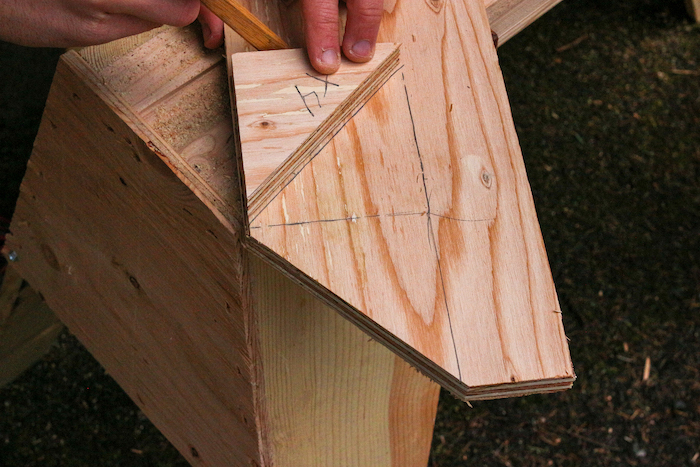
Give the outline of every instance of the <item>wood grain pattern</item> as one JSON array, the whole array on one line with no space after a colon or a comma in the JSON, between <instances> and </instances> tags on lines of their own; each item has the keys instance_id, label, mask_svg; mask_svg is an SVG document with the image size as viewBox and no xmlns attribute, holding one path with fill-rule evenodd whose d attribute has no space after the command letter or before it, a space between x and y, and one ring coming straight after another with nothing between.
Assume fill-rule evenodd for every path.
<instances>
[{"instance_id":1,"label":"wood grain pattern","mask_svg":"<svg viewBox=\"0 0 700 467\"><path fill-rule=\"evenodd\" d=\"M259 50L273 50L290 48L285 42L266 25L245 7L235 0L203 0L203 4L219 17L242 37L254 47Z\"/></svg>"},{"instance_id":2,"label":"wood grain pattern","mask_svg":"<svg viewBox=\"0 0 700 467\"><path fill-rule=\"evenodd\" d=\"M172 29L172 26L162 26L136 35L130 36L123 38L104 44L99 45L73 49L81 55L90 65L97 72L110 65L116 60L121 57L128 54L138 48L144 43L157 36L167 29Z\"/></svg>"},{"instance_id":3,"label":"wood grain pattern","mask_svg":"<svg viewBox=\"0 0 700 467\"><path fill-rule=\"evenodd\" d=\"M256 379L252 361L250 335L256 335L249 309L243 306L243 260L237 231L189 188L186 175L179 178L169 166L166 143L135 132L125 121L140 131L148 130L92 73L76 54L67 54L60 63L14 217L6 247L19 252L19 272L40 289L50 305L86 347L120 383L122 387L190 462L203 465L260 465L254 388Z\"/></svg>"},{"instance_id":4,"label":"wood grain pattern","mask_svg":"<svg viewBox=\"0 0 700 467\"><path fill-rule=\"evenodd\" d=\"M343 59L339 70L332 77L321 75L309 65L304 49L296 49L264 52L236 53L231 56L242 154L250 212L258 212L257 207L269 201L300 167L304 165L318 148L329 140L336 128L346 122L357 109L365 103L397 68L399 51L396 44L378 44L374 57L370 62L358 64ZM265 191L256 188L265 186Z\"/></svg>"},{"instance_id":5,"label":"wood grain pattern","mask_svg":"<svg viewBox=\"0 0 700 467\"><path fill-rule=\"evenodd\" d=\"M108 49L84 49L80 54L93 65L92 69L72 56L61 66L38 146L25 182L10 241L22 253L23 273L60 307L77 335L192 463L233 465L250 460L268 465L263 400L252 388L265 388L256 375L256 321L244 290L247 262L235 236L245 222L236 161L232 157L231 130L225 95L226 73L216 52L205 52L191 30L164 29L149 40L167 39L159 45L121 42ZM385 355L376 365L390 367L387 358L394 358L389 413L391 462L394 466L413 465L403 458L422 455L434 415L436 387L372 341L366 355ZM303 45L298 2L281 2L276 8L261 0L250 0L248 8L271 25L292 45ZM316 302L308 306L326 318L314 334L316 340L336 328L339 343L347 333L344 320L327 319L325 307ZM368 333L374 332L368 321L333 297L322 297ZM556 389L553 381L531 381L508 394ZM393 348L410 361L426 362L411 348L397 341ZM406 7L405 2L387 1L387 16L392 17ZM431 293L410 292L415 303L433 302ZM341 349L318 346L310 351L337 355ZM472 388L490 397L506 394L485 388ZM432 9L439 15L446 5L431 1ZM279 294L300 294L304 291L290 289L288 284ZM206 241L210 235L219 236L215 248ZM218 372L220 368L239 369L245 373ZM341 444L333 457L352 448ZM138 196L124 196L122 191L136 189ZM402 29L411 21L401 13ZM187 117L195 117L193 124L182 126ZM241 367L233 363L243 355ZM406 449L413 443L421 449ZM387 31L397 28L394 20ZM414 39L404 30L403 38ZM253 412L252 419L240 415ZM190 297L181 301L180 292ZM221 305L231 299L230 308Z\"/></svg>"},{"instance_id":6,"label":"wood grain pattern","mask_svg":"<svg viewBox=\"0 0 700 467\"><path fill-rule=\"evenodd\" d=\"M545 13L558 4L562 0L483 0L487 13L490 27L499 37L499 47ZM239 0L245 6L279 36L284 38L291 47L304 47L304 42L301 11L301 0ZM387 14L392 14L397 5L402 3L398 0L384 0L384 9ZM443 2L436 0L429 3L434 6L434 10L439 10ZM345 10L341 3L341 32L344 27L344 19ZM689 2L698 0L685 0Z\"/></svg>"},{"instance_id":7,"label":"wood grain pattern","mask_svg":"<svg viewBox=\"0 0 700 467\"><path fill-rule=\"evenodd\" d=\"M252 290L260 328L261 354L263 365L272 464L278 467L372 466L425 467L428 461L439 388L387 349L368 339L365 334L320 301L261 260L251 256L250 265Z\"/></svg>"},{"instance_id":8,"label":"wood grain pattern","mask_svg":"<svg viewBox=\"0 0 700 467\"><path fill-rule=\"evenodd\" d=\"M257 217L251 217L251 248L286 271L357 324L460 397L476 399L568 388L574 377L556 295L483 5L474 0L465 2L443 1L431 4L398 2L384 19L379 39L402 43L402 68L300 173Z\"/></svg>"},{"instance_id":9,"label":"wood grain pattern","mask_svg":"<svg viewBox=\"0 0 700 467\"><path fill-rule=\"evenodd\" d=\"M183 28L166 28L157 36L130 52L112 60L110 66L102 68L97 76L94 69L85 67L84 73L94 77L120 106L127 106L135 117L130 123L138 128L139 135L146 141L158 141L155 149L160 152L185 184L219 215L226 217L227 224L243 223L245 214L241 204L237 162L233 157L233 143L230 110L226 97L228 80L221 52L204 49L196 27ZM93 53L87 48L80 51L81 57Z\"/></svg>"}]
</instances>

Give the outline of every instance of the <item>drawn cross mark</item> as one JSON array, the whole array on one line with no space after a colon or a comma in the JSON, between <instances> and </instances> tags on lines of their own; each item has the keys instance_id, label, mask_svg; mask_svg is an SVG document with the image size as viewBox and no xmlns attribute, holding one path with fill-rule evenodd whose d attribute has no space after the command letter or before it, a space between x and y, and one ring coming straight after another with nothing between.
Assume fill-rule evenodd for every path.
<instances>
[{"instance_id":1,"label":"drawn cross mark","mask_svg":"<svg viewBox=\"0 0 700 467\"><path fill-rule=\"evenodd\" d=\"M324 83L325 84L324 91L324 97L326 97L328 89L328 85L337 86L335 87L340 87L340 85L332 82L328 81L328 75L324 75L325 80L313 75L312 75L307 72L308 73L304 73L311 78Z\"/></svg>"},{"instance_id":2,"label":"drawn cross mark","mask_svg":"<svg viewBox=\"0 0 700 467\"><path fill-rule=\"evenodd\" d=\"M307 110L314 118L315 116L305 99L313 94L316 98L317 104L319 108L322 108L319 96L314 90L306 94L302 94L298 87L295 84L295 88L302 99ZM328 75L324 75L323 79L319 77L311 75L307 71L306 75L311 78L318 81L324 83L324 90L323 97L325 98L327 95L329 85L339 87L341 85L328 81Z\"/></svg>"},{"instance_id":3,"label":"drawn cross mark","mask_svg":"<svg viewBox=\"0 0 700 467\"><path fill-rule=\"evenodd\" d=\"M322 108L318 94L314 91L310 91L312 92L306 94L302 94L297 85L295 85L295 89L296 89L304 104L307 110L311 115L313 117L315 117L314 113L310 109L306 100L307 97L313 94L316 98L318 107Z\"/></svg>"}]
</instances>

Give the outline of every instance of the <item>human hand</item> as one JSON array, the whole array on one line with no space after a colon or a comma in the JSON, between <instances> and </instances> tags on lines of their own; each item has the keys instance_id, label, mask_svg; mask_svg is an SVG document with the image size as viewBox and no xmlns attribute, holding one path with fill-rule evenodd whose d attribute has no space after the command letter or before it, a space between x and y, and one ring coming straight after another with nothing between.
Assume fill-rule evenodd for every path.
<instances>
[{"instance_id":1,"label":"human hand","mask_svg":"<svg viewBox=\"0 0 700 467\"><path fill-rule=\"evenodd\" d=\"M339 39L338 0L303 0L303 12L305 27L305 37L309 56L312 66L322 74L331 74L338 70L340 63L340 48ZM347 58L355 62L365 62L370 60L373 55L383 9L383 0L347 0L347 21L342 43L342 51Z\"/></svg>"},{"instance_id":2,"label":"human hand","mask_svg":"<svg viewBox=\"0 0 700 467\"><path fill-rule=\"evenodd\" d=\"M183 27L196 19L200 10L200 0L0 0L0 39L28 46L42 46L59 47L82 46L97 44L146 31L163 24Z\"/></svg>"},{"instance_id":3,"label":"human hand","mask_svg":"<svg viewBox=\"0 0 700 467\"><path fill-rule=\"evenodd\" d=\"M304 19L307 48L312 66L322 74L331 74L338 70L340 62L339 23L338 0L302 0L302 8ZM383 0L347 0L347 22L342 44L342 50L346 57L355 62L365 62L370 60L373 55L380 22L383 10ZM203 28L203 33L206 46L212 48L220 46L223 40L223 22L203 6L199 18Z\"/></svg>"}]
</instances>

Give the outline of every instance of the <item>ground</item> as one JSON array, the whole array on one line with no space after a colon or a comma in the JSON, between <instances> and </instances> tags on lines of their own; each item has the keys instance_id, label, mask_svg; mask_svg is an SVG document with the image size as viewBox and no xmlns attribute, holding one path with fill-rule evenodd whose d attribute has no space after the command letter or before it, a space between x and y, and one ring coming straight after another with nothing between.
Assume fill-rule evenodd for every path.
<instances>
[{"instance_id":1,"label":"ground","mask_svg":"<svg viewBox=\"0 0 700 467\"><path fill-rule=\"evenodd\" d=\"M466 404L442 394L431 456L430 466L700 466L700 28L689 21L682 0L632 0L625 2L567 0L498 50L559 296L577 378L572 390L556 394ZM65 333L46 358L0 392L0 466L174 466L187 464L73 337ZM56 51L24 49L0 43L0 217L10 218L57 55ZM650 369L648 380L643 378L646 361Z\"/></svg>"}]
</instances>

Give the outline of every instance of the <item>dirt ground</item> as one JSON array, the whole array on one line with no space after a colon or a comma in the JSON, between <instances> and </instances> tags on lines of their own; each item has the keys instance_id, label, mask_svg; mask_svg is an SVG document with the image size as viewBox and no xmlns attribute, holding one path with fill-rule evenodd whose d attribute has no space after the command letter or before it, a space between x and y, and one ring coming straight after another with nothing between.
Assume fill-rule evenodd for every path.
<instances>
[{"instance_id":1,"label":"dirt ground","mask_svg":"<svg viewBox=\"0 0 700 467\"><path fill-rule=\"evenodd\" d=\"M568 392L473 404L473 408L442 394L431 455L430 466L700 466L700 27L691 23L681 0L632 0L624 2L565 0L562 4L498 50L552 268L555 276L578 380ZM0 392L0 466L165 466L188 465L73 337L65 333L46 358ZM0 43L0 216L9 220L58 52L24 49ZM644 381L644 368L648 361L649 377Z\"/></svg>"}]
</instances>

